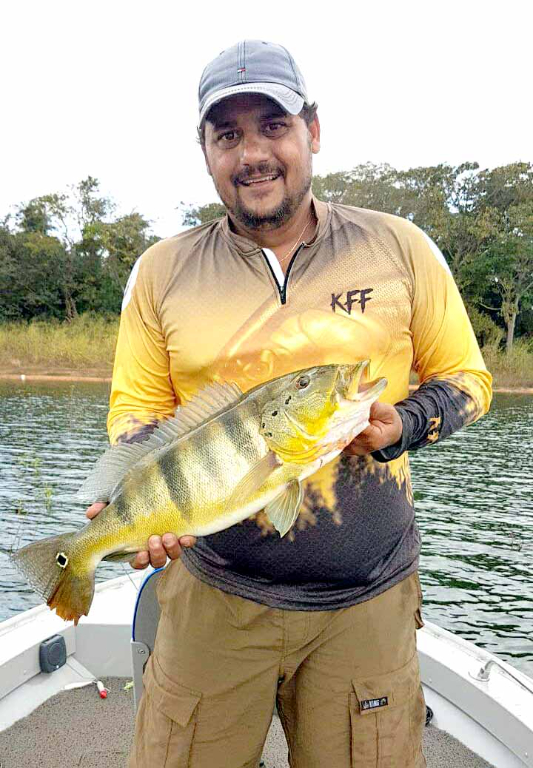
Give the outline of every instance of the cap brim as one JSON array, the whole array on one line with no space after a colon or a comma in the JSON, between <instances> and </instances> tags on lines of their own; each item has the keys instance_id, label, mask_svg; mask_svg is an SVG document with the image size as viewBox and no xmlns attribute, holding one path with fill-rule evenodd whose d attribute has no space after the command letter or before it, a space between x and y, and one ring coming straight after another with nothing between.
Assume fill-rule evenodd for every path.
<instances>
[{"instance_id":1,"label":"cap brim","mask_svg":"<svg viewBox=\"0 0 533 768\"><path fill-rule=\"evenodd\" d=\"M289 114L296 115L300 113L305 103L304 98L291 89L281 84L275 83L250 82L237 85L222 89L211 96L202 107L199 117L199 127L201 128L210 109L223 100L236 94L245 93L258 93L266 96L276 102Z\"/></svg>"}]
</instances>

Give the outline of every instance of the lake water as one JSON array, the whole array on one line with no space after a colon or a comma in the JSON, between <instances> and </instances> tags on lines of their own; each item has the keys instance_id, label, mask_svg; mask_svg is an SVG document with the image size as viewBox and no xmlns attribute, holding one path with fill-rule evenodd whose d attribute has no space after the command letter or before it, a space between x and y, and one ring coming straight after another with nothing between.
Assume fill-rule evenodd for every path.
<instances>
[{"instance_id":1,"label":"lake water","mask_svg":"<svg viewBox=\"0 0 533 768\"><path fill-rule=\"evenodd\" d=\"M426 618L484 647L533 676L533 396L497 395L491 413L477 424L459 432L441 444L411 454L417 516L422 535L421 579L424 593ZM84 506L72 498L93 461L108 446L105 425L109 384L72 383L42 384L0 381L0 621L39 603L39 599L12 568L7 556L11 548L85 523ZM130 566L105 564L99 566L97 581L131 572Z\"/></svg>"}]
</instances>

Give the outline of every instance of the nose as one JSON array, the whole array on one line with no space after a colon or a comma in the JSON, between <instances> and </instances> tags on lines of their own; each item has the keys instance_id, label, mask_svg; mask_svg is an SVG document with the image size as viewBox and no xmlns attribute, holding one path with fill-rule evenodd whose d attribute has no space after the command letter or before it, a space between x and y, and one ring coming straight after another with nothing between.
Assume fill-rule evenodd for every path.
<instances>
[{"instance_id":1,"label":"nose","mask_svg":"<svg viewBox=\"0 0 533 768\"><path fill-rule=\"evenodd\" d=\"M244 165L256 165L269 159L270 155L268 138L256 132L245 133L241 142L241 163Z\"/></svg>"}]
</instances>

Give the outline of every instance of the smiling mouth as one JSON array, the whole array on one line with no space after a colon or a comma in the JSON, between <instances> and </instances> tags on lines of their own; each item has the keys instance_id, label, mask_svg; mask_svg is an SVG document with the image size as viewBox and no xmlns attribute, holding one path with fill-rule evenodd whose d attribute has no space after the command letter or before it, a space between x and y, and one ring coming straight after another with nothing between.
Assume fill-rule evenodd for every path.
<instances>
[{"instance_id":1,"label":"smiling mouth","mask_svg":"<svg viewBox=\"0 0 533 768\"><path fill-rule=\"evenodd\" d=\"M238 182L239 184L248 187L257 186L276 180L281 175L279 174L264 175L259 177L245 179Z\"/></svg>"}]
</instances>

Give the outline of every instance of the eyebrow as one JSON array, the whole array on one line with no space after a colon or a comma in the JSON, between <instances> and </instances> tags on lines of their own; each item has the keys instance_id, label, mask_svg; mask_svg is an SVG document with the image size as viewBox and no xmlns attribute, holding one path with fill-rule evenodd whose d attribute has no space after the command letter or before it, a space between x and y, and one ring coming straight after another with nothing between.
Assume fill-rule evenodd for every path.
<instances>
[{"instance_id":1,"label":"eyebrow","mask_svg":"<svg viewBox=\"0 0 533 768\"><path fill-rule=\"evenodd\" d=\"M212 123L214 130L219 130L236 127L237 123L235 120L217 120L215 116L214 120L208 120ZM272 119L286 118L289 116L287 112L280 110L266 113L259 116L259 121L264 121Z\"/></svg>"},{"instance_id":2,"label":"eyebrow","mask_svg":"<svg viewBox=\"0 0 533 768\"><path fill-rule=\"evenodd\" d=\"M223 121L219 121L215 120L209 120L213 126L215 130L219 130L225 128L232 127L236 125L236 122L234 121L227 120Z\"/></svg>"}]
</instances>

